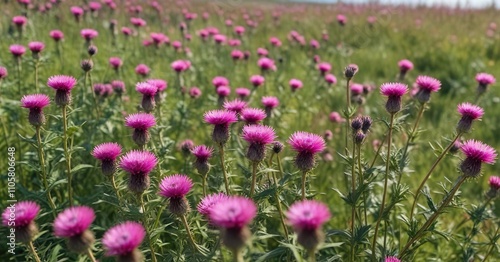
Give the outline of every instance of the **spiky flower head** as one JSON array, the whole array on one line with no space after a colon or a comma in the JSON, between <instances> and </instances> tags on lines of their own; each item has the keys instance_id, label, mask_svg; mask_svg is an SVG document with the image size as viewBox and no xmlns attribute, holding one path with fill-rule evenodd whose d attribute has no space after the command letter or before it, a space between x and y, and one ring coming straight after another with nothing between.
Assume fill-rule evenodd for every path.
<instances>
[{"instance_id":1,"label":"spiky flower head","mask_svg":"<svg viewBox=\"0 0 500 262\"><path fill-rule=\"evenodd\" d=\"M240 113L247 105L247 102L238 99L234 99L236 100L228 101L224 102L223 107L224 108L229 111L232 111L236 113Z\"/></svg>"},{"instance_id":2,"label":"spiky flower head","mask_svg":"<svg viewBox=\"0 0 500 262\"><path fill-rule=\"evenodd\" d=\"M21 100L21 106L29 109L29 123L36 127L43 125L45 122L45 116L43 113L42 109L50 104L50 99L47 95L43 94L34 94L30 95L23 96Z\"/></svg>"},{"instance_id":3,"label":"spiky flower head","mask_svg":"<svg viewBox=\"0 0 500 262\"><path fill-rule=\"evenodd\" d=\"M242 137L248 144L249 142L249 147L246 155L249 160L253 162L260 162L265 158L266 145L270 144L276 138L274 130L272 127L259 125L247 125L243 127Z\"/></svg>"},{"instance_id":4,"label":"spiky flower head","mask_svg":"<svg viewBox=\"0 0 500 262\"><path fill-rule=\"evenodd\" d=\"M71 90L75 87L77 80L73 76L61 75L50 76L47 82L47 85L55 90L56 90L55 103L60 106L64 106L68 105L71 101Z\"/></svg>"},{"instance_id":5,"label":"spiky flower head","mask_svg":"<svg viewBox=\"0 0 500 262\"><path fill-rule=\"evenodd\" d=\"M27 243L33 240L34 236L39 232L36 224L34 221L40 210L40 206L36 202L32 201L20 201L11 205L4 210L2 214L2 224L7 227L15 228L15 240L20 242Z\"/></svg>"},{"instance_id":6,"label":"spiky flower head","mask_svg":"<svg viewBox=\"0 0 500 262\"><path fill-rule=\"evenodd\" d=\"M488 191L486 195L490 198L494 198L498 196L500 191L500 177L496 176L490 176L489 181L490 190Z\"/></svg>"},{"instance_id":7,"label":"spiky flower head","mask_svg":"<svg viewBox=\"0 0 500 262\"><path fill-rule=\"evenodd\" d=\"M104 175L108 176L114 174L116 170L116 166L115 161L117 157L121 154L122 150L121 146L117 143L111 142L103 143L98 145L93 149L92 153L93 157L101 161L101 169Z\"/></svg>"},{"instance_id":8,"label":"spiky flower head","mask_svg":"<svg viewBox=\"0 0 500 262\"><path fill-rule=\"evenodd\" d=\"M226 78L222 76L217 76L212 79L212 84L213 84L215 88L217 88L221 86L229 86L229 80Z\"/></svg>"},{"instance_id":9,"label":"spiky flower head","mask_svg":"<svg viewBox=\"0 0 500 262\"><path fill-rule=\"evenodd\" d=\"M259 75L252 75L249 80L251 84L255 87L259 87L260 86L265 82L265 78L263 76Z\"/></svg>"},{"instance_id":10,"label":"spiky flower head","mask_svg":"<svg viewBox=\"0 0 500 262\"><path fill-rule=\"evenodd\" d=\"M207 174L210 169L210 164L209 166L208 160L212 155L213 151L213 148L204 145L200 145L195 147L191 150L191 153L195 156L196 160L195 160L194 164L193 164L200 174L204 176Z\"/></svg>"},{"instance_id":11,"label":"spiky flower head","mask_svg":"<svg viewBox=\"0 0 500 262\"><path fill-rule=\"evenodd\" d=\"M460 165L460 169L464 176L471 178L477 178L481 173L481 167L482 163L493 164L497 156L495 149L486 144L479 141L473 140L468 140L463 143L460 149L466 157Z\"/></svg>"},{"instance_id":12,"label":"spiky flower head","mask_svg":"<svg viewBox=\"0 0 500 262\"><path fill-rule=\"evenodd\" d=\"M246 108L241 111L240 116L243 121L248 125L257 124L261 121L266 118L267 115L265 111L261 109L257 108Z\"/></svg>"},{"instance_id":13,"label":"spiky flower head","mask_svg":"<svg viewBox=\"0 0 500 262\"><path fill-rule=\"evenodd\" d=\"M324 140L321 136L303 131L299 131L292 134L289 139L288 142L291 146L293 150L297 152L297 156L295 158L295 164L301 171L306 172L310 170L314 167L315 163L315 154L316 154L322 151L326 148L326 144Z\"/></svg>"},{"instance_id":14,"label":"spiky flower head","mask_svg":"<svg viewBox=\"0 0 500 262\"><path fill-rule=\"evenodd\" d=\"M201 199L201 200L197 206L197 209L200 214L206 218L209 218L211 211L211 210L213 206L221 201L225 200L229 198L226 194L222 193L214 193L208 195Z\"/></svg>"},{"instance_id":15,"label":"spiky flower head","mask_svg":"<svg viewBox=\"0 0 500 262\"><path fill-rule=\"evenodd\" d=\"M384 262L400 262L400 260L396 257L393 256L389 256L385 258Z\"/></svg>"},{"instance_id":16,"label":"spiky flower head","mask_svg":"<svg viewBox=\"0 0 500 262\"><path fill-rule=\"evenodd\" d=\"M176 174L174 175L168 176L162 179L159 186L159 195L169 199L169 211L176 215L183 215L187 213L189 209L189 203L185 197L187 193L192 189L193 183L191 179L187 176L182 174Z\"/></svg>"},{"instance_id":17,"label":"spiky flower head","mask_svg":"<svg viewBox=\"0 0 500 262\"><path fill-rule=\"evenodd\" d=\"M413 64L410 60L405 59L398 61L399 70L400 68L400 73L404 75L405 74L409 71L413 69L414 65Z\"/></svg>"},{"instance_id":18,"label":"spiky flower head","mask_svg":"<svg viewBox=\"0 0 500 262\"><path fill-rule=\"evenodd\" d=\"M430 94L433 92L437 92L441 87L441 83L439 80L429 76L420 75L422 76L418 76L415 82L418 88L418 92L415 96L420 103L427 103L430 99Z\"/></svg>"},{"instance_id":19,"label":"spiky flower head","mask_svg":"<svg viewBox=\"0 0 500 262\"><path fill-rule=\"evenodd\" d=\"M139 223L131 221L126 221L107 230L103 237L102 242L103 246L106 251L105 256L117 256L119 261L125 261L136 262L143 261L143 256L138 249L146 234L144 227Z\"/></svg>"},{"instance_id":20,"label":"spiky flower head","mask_svg":"<svg viewBox=\"0 0 500 262\"><path fill-rule=\"evenodd\" d=\"M237 118L236 113L230 111L222 110L213 110L205 113L204 118L205 122L214 125L214 129L212 135L212 140L218 144L224 145L228 141L229 137L229 125L235 122L237 122Z\"/></svg>"},{"instance_id":21,"label":"spiky flower head","mask_svg":"<svg viewBox=\"0 0 500 262\"><path fill-rule=\"evenodd\" d=\"M141 193L145 191L149 187L150 183L149 174L155 167L158 161L155 155L151 152L145 151L132 150L130 151L120 159L120 167L129 174L129 181L128 186L131 191L137 193Z\"/></svg>"},{"instance_id":22,"label":"spiky flower head","mask_svg":"<svg viewBox=\"0 0 500 262\"><path fill-rule=\"evenodd\" d=\"M344 74L347 79L351 79L359 70L359 67L355 64L349 64L344 70Z\"/></svg>"},{"instance_id":23,"label":"spiky flower head","mask_svg":"<svg viewBox=\"0 0 500 262\"><path fill-rule=\"evenodd\" d=\"M400 83L385 83L381 85L380 90L381 94L388 97L388 99L386 105L386 109L388 113L393 114L398 113L401 109L401 99L404 94L408 92L408 88L407 85Z\"/></svg>"},{"instance_id":24,"label":"spiky flower head","mask_svg":"<svg viewBox=\"0 0 500 262\"><path fill-rule=\"evenodd\" d=\"M484 114L484 110L480 107L479 106L468 103L463 103L458 105L457 110L461 115L462 116L457 125L457 132L467 132L471 129L473 121L475 120L479 120Z\"/></svg>"},{"instance_id":25,"label":"spiky flower head","mask_svg":"<svg viewBox=\"0 0 500 262\"><path fill-rule=\"evenodd\" d=\"M322 225L330 219L331 215L326 205L320 202L312 200L302 200L304 201L297 202L292 205L286 213L286 216L289 224L291 224L298 235L298 242L308 250L314 250L324 239L324 235L321 229Z\"/></svg>"}]
</instances>

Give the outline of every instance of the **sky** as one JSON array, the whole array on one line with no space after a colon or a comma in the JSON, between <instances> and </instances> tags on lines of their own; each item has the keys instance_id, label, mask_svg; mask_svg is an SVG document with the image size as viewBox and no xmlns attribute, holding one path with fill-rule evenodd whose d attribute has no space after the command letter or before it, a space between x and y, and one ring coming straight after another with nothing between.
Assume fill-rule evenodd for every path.
<instances>
[{"instance_id":1,"label":"sky","mask_svg":"<svg viewBox=\"0 0 500 262\"><path fill-rule=\"evenodd\" d=\"M448 5L454 7L458 3L463 7L469 7L478 8L489 7L493 3L495 3L498 9L500 6L500 0L377 0L378 2L386 4L423 4L431 6L432 5ZM334 3L339 1L337 0L294 0L300 2L307 2L328 3ZM360 3L373 2L373 0L342 0L342 2L347 3Z\"/></svg>"}]
</instances>

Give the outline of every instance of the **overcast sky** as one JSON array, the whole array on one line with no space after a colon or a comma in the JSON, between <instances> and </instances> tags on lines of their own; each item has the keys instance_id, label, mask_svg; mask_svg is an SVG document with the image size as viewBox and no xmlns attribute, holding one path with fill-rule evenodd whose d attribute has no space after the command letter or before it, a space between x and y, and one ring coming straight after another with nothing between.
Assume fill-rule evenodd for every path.
<instances>
[{"instance_id":1,"label":"overcast sky","mask_svg":"<svg viewBox=\"0 0 500 262\"><path fill-rule=\"evenodd\" d=\"M434 5L436 4L441 5L445 5L456 6L458 2L462 6L479 8L489 6L493 3L495 3L497 7L500 7L500 0L377 0L381 3L396 4L402 4L400 3L409 4L418 4ZM301 2L315 2L334 3L339 1L337 0L294 0ZM342 2L347 3L362 3L371 2L371 0L342 0Z\"/></svg>"}]
</instances>

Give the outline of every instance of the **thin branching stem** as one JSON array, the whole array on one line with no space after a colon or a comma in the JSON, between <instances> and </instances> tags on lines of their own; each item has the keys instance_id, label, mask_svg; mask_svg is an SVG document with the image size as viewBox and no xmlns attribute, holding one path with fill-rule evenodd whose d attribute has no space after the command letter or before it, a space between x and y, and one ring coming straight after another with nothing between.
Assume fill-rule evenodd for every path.
<instances>
[{"instance_id":1,"label":"thin branching stem","mask_svg":"<svg viewBox=\"0 0 500 262\"><path fill-rule=\"evenodd\" d=\"M40 126L37 126L36 129L37 142L37 146L40 164L40 166L42 177L44 188L45 192L46 190L47 197L49 204L51 207L54 214L55 216L55 212L56 208L50 192L47 180L46 169L44 154L41 138Z\"/></svg>"},{"instance_id":2,"label":"thin branching stem","mask_svg":"<svg viewBox=\"0 0 500 262\"><path fill-rule=\"evenodd\" d=\"M67 131L68 133L67 114L67 107L65 104L62 108L63 132L63 145L65 157L66 166L66 170L68 182L67 181L68 187L68 191L69 205L72 206L73 204L73 191L72 187L71 160L71 155L68 148L68 136Z\"/></svg>"},{"instance_id":3,"label":"thin branching stem","mask_svg":"<svg viewBox=\"0 0 500 262\"><path fill-rule=\"evenodd\" d=\"M409 135L404 148L401 160L403 162L407 156L410 143L412 143L414 139L417 132L418 126L421 118L425 109L425 103L421 103L423 104L420 104L420 108L416 119L413 127ZM400 174L398 178L398 183L399 185L402 177L402 174Z\"/></svg>"},{"instance_id":4,"label":"thin branching stem","mask_svg":"<svg viewBox=\"0 0 500 262\"><path fill-rule=\"evenodd\" d=\"M87 255L91 261L92 262L97 262L97 261L94 256L90 248L88 249L87 249L86 253Z\"/></svg>"},{"instance_id":5,"label":"thin branching stem","mask_svg":"<svg viewBox=\"0 0 500 262\"><path fill-rule=\"evenodd\" d=\"M224 147L223 145L219 143L218 145L219 149L220 163L224 178L224 183L227 196L228 195L230 195L229 182L228 177L225 166L224 155Z\"/></svg>"},{"instance_id":6,"label":"thin branching stem","mask_svg":"<svg viewBox=\"0 0 500 262\"><path fill-rule=\"evenodd\" d=\"M137 194L138 201L140 202L141 207L142 211L142 215L143 225L146 231L147 239L148 237L148 242L150 249L151 257L151 261L156 262L157 262L156 255L154 249L154 247L150 232L150 231L148 228L147 215L145 207L145 205L143 197L143 193L139 193L141 194Z\"/></svg>"},{"instance_id":7,"label":"thin branching stem","mask_svg":"<svg viewBox=\"0 0 500 262\"><path fill-rule=\"evenodd\" d=\"M32 254L36 262L41 262L41 261L37 253L32 241L31 241L29 242L28 243L28 247Z\"/></svg>"},{"instance_id":8,"label":"thin branching stem","mask_svg":"<svg viewBox=\"0 0 500 262\"><path fill-rule=\"evenodd\" d=\"M257 172L258 162L252 161L252 180L250 192L250 197L253 198L254 193L255 189L256 181Z\"/></svg>"},{"instance_id":9,"label":"thin branching stem","mask_svg":"<svg viewBox=\"0 0 500 262\"><path fill-rule=\"evenodd\" d=\"M197 252L201 252L200 251L197 244L196 243L190 229L185 215L184 214L179 216L186 230L187 236L188 234L188 239L194 250L196 250Z\"/></svg>"}]
</instances>

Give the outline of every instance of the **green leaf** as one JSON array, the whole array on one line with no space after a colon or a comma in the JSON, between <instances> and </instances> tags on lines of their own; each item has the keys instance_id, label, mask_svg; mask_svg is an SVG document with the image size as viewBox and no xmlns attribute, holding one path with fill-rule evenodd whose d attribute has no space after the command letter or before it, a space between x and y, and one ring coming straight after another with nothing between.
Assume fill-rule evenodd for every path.
<instances>
[{"instance_id":1,"label":"green leaf","mask_svg":"<svg viewBox=\"0 0 500 262\"><path fill-rule=\"evenodd\" d=\"M83 169L93 168L93 166L88 164L78 164L78 165L74 167L71 171L72 173L75 172L76 172Z\"/></svg>"}]
</instances>

